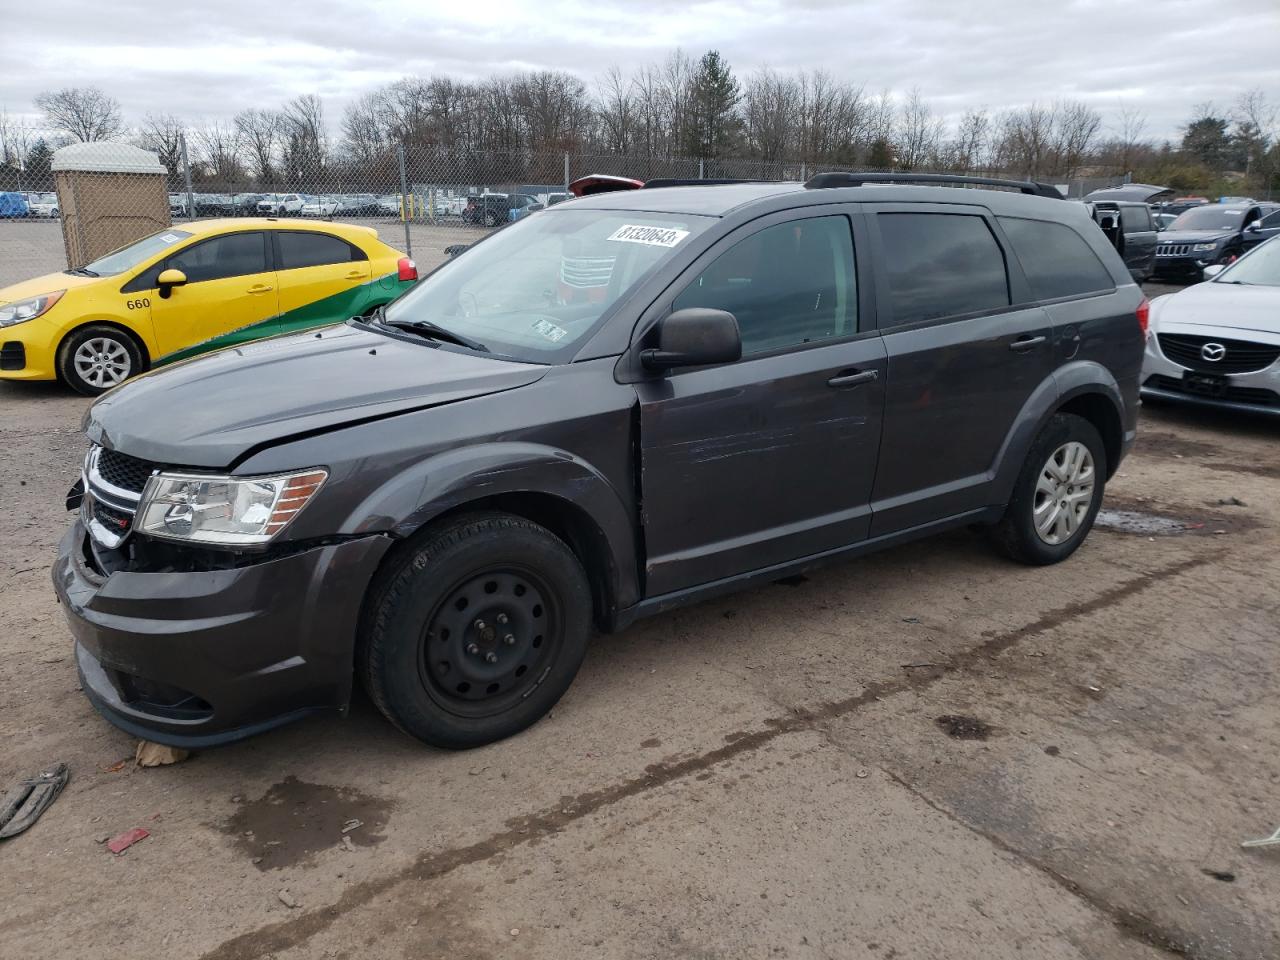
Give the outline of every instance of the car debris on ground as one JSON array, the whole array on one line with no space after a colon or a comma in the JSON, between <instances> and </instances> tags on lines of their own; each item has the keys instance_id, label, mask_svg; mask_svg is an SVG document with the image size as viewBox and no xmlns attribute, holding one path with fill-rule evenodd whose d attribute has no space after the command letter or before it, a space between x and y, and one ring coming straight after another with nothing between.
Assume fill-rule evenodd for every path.
<instances>
[{"instance_id":1,"label":"car debris on ground","mask_svg":"<svg viewBox=\"0 0 1280 960\"><path fill-rule=\"evenodd\" d=\"M28 830L52 804L69 781L70 771L67 764L59 763L51 768L33 776L19 780L8 792L0 803L0 839L9 839Z\"/></svg>"}]
</instances>

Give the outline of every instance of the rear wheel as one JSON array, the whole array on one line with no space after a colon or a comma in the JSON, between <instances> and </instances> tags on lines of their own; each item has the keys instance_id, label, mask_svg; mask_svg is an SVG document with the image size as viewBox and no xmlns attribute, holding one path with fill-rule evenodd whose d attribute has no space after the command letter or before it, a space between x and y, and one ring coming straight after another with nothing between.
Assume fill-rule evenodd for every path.
<instances>
[{"instance_id":1,"label":"rear wheel","mask_svg":"<svg viewBox=\"0 0 1280 960\"><path fill-rule=\"evenodd\" d=\"M96 396L143 371L142 353L135 341L120 329L106 325L98 324L80 328L68 336L59 347L57 365L60 378L73 389L86 396Z\"/></svg>"},{"instance_id":2,"label":"rear wheel","mask_svg":"<svg viewBox=\"0 0 1280 960\"><path fill-rule=\"evenodd\" d=\"M382 713L403 731L433 746L456 749L478 746L515 734L539 720L565 693L581 665L591 624L591 594L584 571L571 550L547 529L510 514L485 514L462 518L431 532L376 583L367 612L358 665L366 689Z\"/></svg>"},{"instance_id":3,"label":"rear wheel","mask_svg":"<svg viewBox=\"0 0 1280 960\"><path fill-rule=\"evenodd\" d=\"M1056 414L1051 418L1033 443L1015 485L1014 493L1003 518L990 532L996 548L1011 558L1027 564L1042 565L1060 562L1075 552L1089 533L1103 498L1107 468L1105 447L1096 428L1084 418L1071 414Z\"/></svg>"}]
</instances>

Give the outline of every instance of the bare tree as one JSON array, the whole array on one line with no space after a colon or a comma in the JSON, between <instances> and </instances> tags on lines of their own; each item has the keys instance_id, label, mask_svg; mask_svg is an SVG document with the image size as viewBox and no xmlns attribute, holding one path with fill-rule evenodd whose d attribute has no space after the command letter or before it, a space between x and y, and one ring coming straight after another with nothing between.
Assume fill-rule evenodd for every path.
<instances>
[{"instance_id":1,"label":"bare tree","mask_svg":"<svg viewBox=\"0 0 1280 960\"><path fill-rule=\"evenodd\" d=\"M1270 199L1280 155L1276 148L1277 126L1280 121L1280 107L1269 102L1263 90L1258 87L1239 95L1232 112L1232 118L1235 124L1234 138L1245 157L1246 176L1251 180L1256 180Z\"/></svg>"},{"instance_id":2,"label":"bare tree","mask_svg":"<svg viewBox=\"0 0 1280 960\"><path fill-rule=\"evenodd\" d=\"M948 153L948 162L951 167L963 173L987 166L991 131L991 120L985 108L968 110L961 118L957 126L956 135L950 146Z\"/></svg>"},{"instance_id":3,"label":"bare tree","mask_svg":"<svg viewBox=\"0 0 1280 960\"><path fill-rule=\"evenodd\" d=\"M1048 171L1069 178L1074 177L1087 156L1101 127L1101 117L1097 111L1080 101L1057 101L1051 110L1052 124L1052 145L1051 158L1055 169Z\"/></svg>"},{"instance_id":4,"label":"bare tree","mask_svg":"<svg viewBox=\"0 0 1280 960\"><path fill-rule=\"evenodd\" d=\"M109 140L119 136L124 130L119 102L96 87L71 87L36 95L34 105L44 113L50 126L66 133L74 139L81 142Z\"/></svg>"},{"instance_id":5,"label":"bare tree","mask_svg":"<svg viewBox=\"0 0 1280 960\"><path fill-rule=\"evenodd\" d=\"M934 116L931 109L922 96L918 88L913 88L901 110L896 141L899 166L906 170L914 170L932 162L936 162L943 133L943 122Z\"/></svg>"},{"instance_id":6,"label":"bare tree","mask_svg":"<svg viewBox=\"0 0 1280 960\"><path fill-rule=\"evenodd\" d=\"M205 179L225 189L244 179L245 173L240 157L242 142L239 131L234 124L214 121L195 130L194 138L199 150L204 167Z\"/></svg>"},{"instance_id":7,"label":"bare tree","mask_svg":"<svg viewBox=\"0 0 1280 960\"><path fill-rule=\"evenodd\" d=\"M321 98L314 94L309 94L292 99L280 113L283 135L283 159L286 175L291 182L298 183L317 176L324 170L328 160L328 137Z\"/></svg>"},{"instance_id":8,"label":"bare tree","mask_svg":"<svg viewBox=\"0 0 1280 960\"><path fill-rule=\"evenodd\" d=\"M598 112L605 148L611 152L625 153L630 151L637 121L637 111L635 83L623 77L621 70L616 65L609 68L597 84L599 104Z\"/></svg>"},{"instance_id":9,"label":"bare tree","mask_svg":"<svg viewBox=\"0 0 1280 960\"><path fill-rule=\"evenodd\" d=\"M251 170L259 185L266 185L274 182L276 175L276 163L284 121L278 111L252 108L236 114L234 121L240 140L248 154Z\"/></svg>"},{"instance_id":10,"label":"bare tree","mask_svg":"<svg viewBox=\"0 0 1280 960\"><path fill-rule=\"evenodd\" d=\"M155 152L168 172L171 179L176 182L181 170L181 144L185 126L178 118L168 114L147 114L138 134L139 145L145 149Z\"/></svg>"}]
</instances>

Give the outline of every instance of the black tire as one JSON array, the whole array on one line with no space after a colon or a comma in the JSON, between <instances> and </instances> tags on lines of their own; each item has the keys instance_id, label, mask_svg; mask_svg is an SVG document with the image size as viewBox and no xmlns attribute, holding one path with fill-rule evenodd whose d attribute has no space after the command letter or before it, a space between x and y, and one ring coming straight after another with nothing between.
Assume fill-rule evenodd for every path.
<instances>
[{"instance_id":1,"label":"black tire","mask_svg":"<svg viewBox=\"0 0 1280 960\"><path fill-rule=\"evenodd\" d=\"M369 595L356 664L365 688L378 709L403 732L433 746L455 750L480 746L519 733L545 715L567 690L582 663L592 623L592 595L582 566L567 545L545 528L514 515L491 513L465 516L428 532L381 575Z\"/></svg>"},{"instance_id":2,"label":"black tire","mask_svg":"<svg viewBox=\"0 0 1280 960\"><path fill-rule=\"evenodd\" d=\"M1107 472L1106 450L1099 433L1092 423L1076 415L1059 413L1050 418L1032 444L1015 484L1013 495L1003 517L990 531L990 538L998 550L1014 560L1031 565L1046 565L1060 562L1076 551L1089 533L1103 499ZM1070 443L1083 444L1092 459L1092 496L1073 531L1056 543L1049 542L1037 531L1035 513L1038 503L1053 507L1053 496L1037 489L1042 474L1048 467L1050 458ZM1069 487L1073 495L1077 488Z\"/></svg>"},{"instance_id":3,"label":"black tire","mask_svg":"<svg viewBox=\"0 0 1280 960\"><path fill-rule=\"evenodd\" d=\"M60 380L84 396L95 396L144 371L145 365L141 349L133 338L119 328L104 324L92 324L75 330L60 343L57 355L57 369ZM101 371L85 370L77 361L76 353L87 343L95 340L111 345L103 355L113 357L112 363ZM94 380L99 373L102 377L101 383Z\"/></svg>"}]
</instances>

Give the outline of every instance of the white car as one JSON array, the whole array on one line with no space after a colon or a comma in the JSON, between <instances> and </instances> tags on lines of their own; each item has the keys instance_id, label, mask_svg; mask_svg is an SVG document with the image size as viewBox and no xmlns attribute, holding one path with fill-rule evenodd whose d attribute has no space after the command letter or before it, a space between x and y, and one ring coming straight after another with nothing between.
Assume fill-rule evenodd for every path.
<instances>
[{"instance_id":1,"label":"white car","mask_svg":"<svg viewBox=\"0 0 1280 960\"><path fill-rule=\"evenodd\" d=\"M55 193L32 194L28 198L29 214L34 217L55 218L59 217L59 210L57 197Z\"/></svg>"},{"instance_id":2,"label":"white car","mask_svg":"<svg viewBox=\"0 0 1280 960\"><path fill-rule=\"evenodd\" d=\"M1167 400L1280 416L1280 236L1264 242L1226 268L1215 264L1204 269L1207 280L1153 301L1149 310L1149 334L1141 375L1141 396L1147 400Z\"/></svg>"},{"instance_id":3,"label":"white car","mask_svg":"<svg viewBox=\"0 0 1280 960\"><path fill-rule=\"evenodd\" d=\"M332 217L341 207L340 200L330 197L318 197L310 199L301 206L300 214L305 217Z\"/></svg>"},{"instance_id":4,"label":"white car","mask_svg":"<svg viewBox=\"0 0 1280 960\"><path fill-rule=\"evenodd\" d=\"M257 210L260 215L300 214L306 199L302 195L294 193L287 194L272 194L257 203Z\"/></svg>"}]
</instances>

